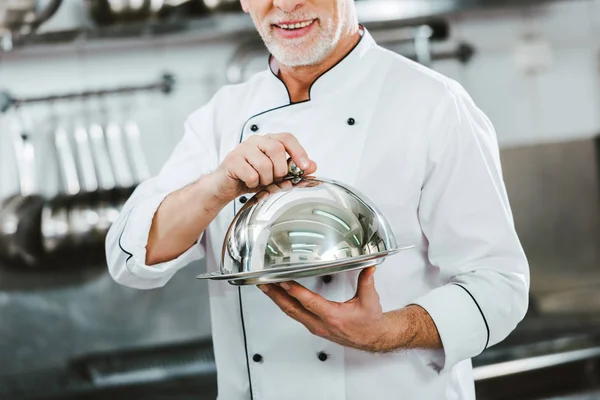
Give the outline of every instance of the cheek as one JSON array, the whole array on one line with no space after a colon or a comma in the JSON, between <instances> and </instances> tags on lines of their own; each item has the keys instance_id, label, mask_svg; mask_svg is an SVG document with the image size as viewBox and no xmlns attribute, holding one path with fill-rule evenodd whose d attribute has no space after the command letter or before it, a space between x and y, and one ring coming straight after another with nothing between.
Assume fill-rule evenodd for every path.
<instances>
[{"instance_id":1,"label":"cheek","mask_svg":"<svg viewBox=\"0 0 600 400\"><path fill-rule=\"evenodd\" d=\"M271 0L247 0L252 6L254 13L260 22L264 21L267 18L273 7Z\"/></svg>"},{"instance_id":2,"label":"cheek","mask_svg":"<svg viewBox=\"0 0 600 400\"><path fill-rule=\"evenodd\" d=\"M242 7L246 7L243 10L250 14L252 18L257 24L262 26L267 15L268 14L272 4L270 0L241 0Z\"/></svg>"},{"instance_id":3,"label":"cheek","mask_svg":"<svg viewBox=\"0 0 600 400\"><path fill-rule=\"evenodd\" d=\"M340 7L341 5L337 3L332 4L325 7L321 8L319 15L321 15L325 22L325 26L329 27L337 25L339 20Z\"/></svg>"}]
</instances>

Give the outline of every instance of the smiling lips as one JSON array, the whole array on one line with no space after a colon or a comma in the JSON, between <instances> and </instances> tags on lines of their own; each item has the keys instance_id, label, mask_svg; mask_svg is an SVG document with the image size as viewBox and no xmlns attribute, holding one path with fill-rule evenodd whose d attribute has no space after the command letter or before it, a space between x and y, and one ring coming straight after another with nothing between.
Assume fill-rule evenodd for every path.
<instances>
[{"instance_id":1,"label":"smiling lips","mask_svg":"<svg viewBox=\"0 0 600 400\"><path fill-rule=\"evenodd\" d=\"M289 30L293 30L305 28L312 24L315 20L314 19L312 20L300 22L289 22L278 24L274 25L282 29Z\"/></svg>"},{"instance_id":2,"label":"smiling lips","mask_svg":"<svg viewBox=\"0 0 600 400\"><path fill-rule=\"evenodd\" d=\"M308 34L311 30L315 24L316 18L311 20L303 21L286 21L279 23L273 25L279 36L285 39L294 39L302 37Z\"/></svg>"}]
</instances>

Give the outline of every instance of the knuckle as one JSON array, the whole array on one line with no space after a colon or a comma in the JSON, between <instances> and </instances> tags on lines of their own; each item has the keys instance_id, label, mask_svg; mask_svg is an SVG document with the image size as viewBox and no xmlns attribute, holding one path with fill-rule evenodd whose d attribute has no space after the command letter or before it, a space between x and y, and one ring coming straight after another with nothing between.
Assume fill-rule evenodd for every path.
<instances>
[{"instance_id":1,"label":"knuckle","mask_svg":"<svg viewBox=\"0 0 600 400\"><path fill-rule=\"evenodd\" d=\"M288 140L293 138L293 135L291 133L287 132L284 132L279 134L279 137L284 140Z\"/></svg>"},{"instance_id":2,"label":"knuckle","mask_svg":"<svg viewBox=\"0 0 600 400\"><path fill-rule=\"evenodd\" d=\"M321 327L313 327L311 331L312 334L320 337L324 337L327 336L327 333L325 329Z\"/></svg>"},{"instance_id":3,"label":"knuckle","mask_svg":"<svg viewBox=\"0 0 600 400\"><path fill-rule=\"evenodd\" d=\"M297 309L295 307L291 306L287 306L283 308L283 312L290 317L295 319L298 317L299 313Z\"/></svg>"},{"instance_id":4,"label":"knuckle","mask_svg":"<svg viewBox=\"0 0 600 400\"><path fill-rule=\"evenodd\" d=\"M317 329L317 335L323 337L329 336L329 332L325 329L323 328L321 329Z\"/></svg>"},{"instance_id":5,"label":"knuckle","mask_svg":"<svg viewBox=\"0 0 600 400\"><path fill-rule=\"evenodd\" d=\"M339 330L340 330L342 323L338 318L333 317L329 317L326 322L327 322L327 326L328 325L334 329Z\"/></svg>"},{"instance_id":6,"label":"knuckle","mask_svg":"<svg viewBox=\"0 0 600 400\"><path fill-rule=\"evenodd\" d=\"M262 159L256 162L256 166L257 168L266 172L267 172L272 169L272 163L269 161L265 159Z\"/></svg>"},{"instance_id":7,"label":"knuckle","mask_svg":"<svg viewBox=\"0 0 600 400\"><path fill-rule=\"evenodd\" d=\"M265 144L265 148L267 152L271 155L277 155L282 153L285 152L285 148L283 144L280 142L274 140L270 140Z\"/></svg>"},{"instance_id":8,"label":"knuckle","mask_svg":"<svg viewBox=\"0 0 600 400\"><path fill-rule=\"evenodd\" d=\"M253 173L250 173L248 180L246 183L248 186L253 188L257 186L259 182L259 175L255 172L251 172Z\"/></svg>"},{"instance_id":9,"label":"knuckle","mask_svg":"<svg viewBox=\"0 0 600 400\"><path fill-rule=\"evenodd\" d=\"M318 309L318 305L316 301L312 300L306 303L305 308L310 311L314 311Z\"/></svg>"}]
</instances>

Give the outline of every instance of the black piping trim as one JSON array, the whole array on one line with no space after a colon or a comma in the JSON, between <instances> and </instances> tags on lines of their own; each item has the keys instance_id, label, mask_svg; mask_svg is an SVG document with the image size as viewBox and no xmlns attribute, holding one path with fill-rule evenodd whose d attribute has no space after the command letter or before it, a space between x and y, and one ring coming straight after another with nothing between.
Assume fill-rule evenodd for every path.
<instances>
[{"instance_id":1,"label":"black piping trim","mask_svg":"<svg viewBox=\"0 0 600 400\"><path fill-rule=\"evenodd\" d=\"M268 56L268 61L269 69L274 76L280 81L286 90L288 97L288 104L286 104L263 111L248 118L243 125L240 134L239 143L243 142L243 137L245 128L249 122L251 120L261 115L298 104L305 103L311 101L311 93L313 86L319 78L323 76L349 56L361 42L365 34L362 34L359 40L347 54L336 63L325 71L315 79L309 88L309 99L294 103L291 102L291 96L289 90L283 81L278 75L274 73L271 67L271 55ZM246 360L250 392L250 399L253 400L253 394L252 381L250 369L250 364L247 341L247 337L244 318L242 296L241 291L241 287L238 287L238 293L240 309L240 315L243 334ZM234 209L234 216L237 211L235 202L233 203Z\"/></svg>"},{"instance_id":2,"label":"black piping trim","mask_svg":"<svg viewBox=\"0 0 600 400\"><path fill-rule=\"evenodd\" d=\"M127 216L127 218L123 226L123 228L119 237L118 243L119 247L123 253L124 253L128 256L125 261L126 265L126 268L129 269L127 265L127 263L133 256L133 254L125 250L122 245L121 241L127 225L127 223L131 215L131 211Z\"/></svg>"},{"instance_id":3,"label":"black piping trim","mask_svg":"<svg viewBox=\"0 0 600 400\"><path fill-rule=\"evenodd\" d=\"M250 399L253 400L253 392L251 375L250 368L250 364L248 351L247 340L245 325L244 317L242 305L241 287L238 287L238 292L240 308L240 314L243 334L245 351L246 357L247 370L249 381Z\"/></svg>"},{"instance_id":4,"label":"black piping trim","mask_svg":"<svg viewBox=\"0 0 600 400\"><path fill-rule=\"evenodd\" d=\"M267 56L269 57L268 65L269 63L269 69L274 76L276 78L280 81L286 90L288 97L288 104L286 104L266 110L256 114L249 117L243 125L240 134L239 144L243 139L244 130L250 120L267 113L288 107L299 104L305 103L311 101L311 93L313 86L317 81L319 79L349 56L361 42L364 36L365 35L361 35L360 39L346 55L335 64L325 71L315 79L309 88L309 99L301 101L294 103L291 102L291 97L289 91L287 87L280 77L273 72L270 61L272 56L271 55ZM234 210L235 213L235 207Z\"/></svg>"},{"instance_id":5,"label":"black piping trim","mask_svg":"<svg viewBox=\"0 0 600 400\"><path fill-rule=\"evenodd\" d=\"M472 294L463 286L459 284L455 283L453 283L453 284L462 288L472 299L476 305L484 321L485 326L487 331L487 338L485 346L483 352L487 349L489 343L490 337L490 331L488 323L484 314L480 306Z\"/></svg>"},{"instance_id":6,"label":"black piping trim","mask_svg":"<svg viewBox=\"0 0 600 400\"><path fill-rule=\"evenodd\" d=\"M318 76L311 84L309 88L309 99L294 103L291 102L291 96L287 87L281 78L276 74L274 72L271 67L271 63L272 55L269 54L268 59L268 64L270 72L283 84L287 92L289 105L302 103L310 101L312 97L311 94L312 89L315 83L328 72L334 68L347 58L358 46L363 40L364 34L362 34L359 39L357 43L341 59ZM255 117L264 113L264 112L249 118L251 119ZM273 109L267 111L272 111L281 107ZM364 29L364 28L361 24L360 27Z\"/></svg>"}]
</instances>

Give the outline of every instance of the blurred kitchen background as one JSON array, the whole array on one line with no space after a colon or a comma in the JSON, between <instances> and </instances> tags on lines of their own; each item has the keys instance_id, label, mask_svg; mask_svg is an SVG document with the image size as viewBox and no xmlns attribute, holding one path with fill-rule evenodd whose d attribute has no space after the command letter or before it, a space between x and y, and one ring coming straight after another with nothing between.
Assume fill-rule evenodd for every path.
<instances>
[{"instance_id":1,"label":"blurred kitchen background","mask_svg":"<svg viewBox=\"0 0 600 400\"><path fill-rule=\"evenodd\" d=\"M201 261L182 270L163 290L137 291L116 285L107 274L102 245L104 232L137 182L158 171L182 135L184 118L207 101L221 86L246 80L250 75L267 67L265 50L248 16L242 13L236 0L0 0L0 215L0 399L73 399L77 398L214 399L216 388L206 283L193 279L204 268ZM508 340L473 359L478 399L600 399L600 139L600 0L543 1L509 0L356 0L360 19L380 44L459 81L496 125L504 172L518 231L531 263L532 283L530 311Z\"/></svg>"}]
</instances>

